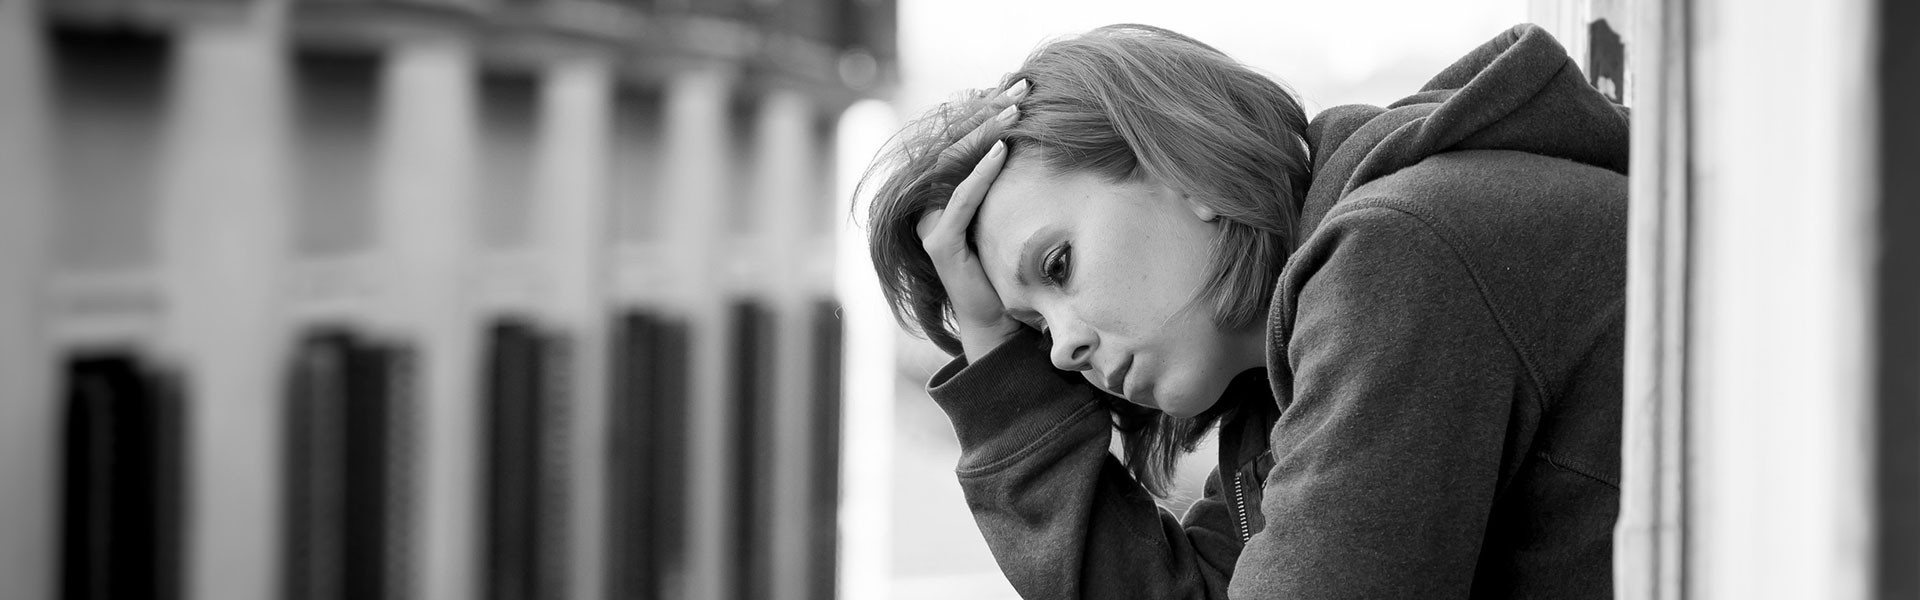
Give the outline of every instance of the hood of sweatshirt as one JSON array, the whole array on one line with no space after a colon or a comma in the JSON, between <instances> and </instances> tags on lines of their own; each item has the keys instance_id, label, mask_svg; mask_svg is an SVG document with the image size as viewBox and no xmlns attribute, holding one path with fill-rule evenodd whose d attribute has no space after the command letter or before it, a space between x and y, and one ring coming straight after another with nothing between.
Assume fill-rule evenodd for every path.
<instances>
[{"instance_id":1,"label":"hood of sweatshirt","mask_svg":"<svg viewBox=\"0 0 1920 600\"><path fill-rule=\"evenodd\" d=\"M1310 123L1307 136L1314 162L1314 175L1301 209L1302 237L1314 231L1328 212L1352 190L1440 153L1463 150L1513 150L1567 159L1625 174L1628 168L1629 122L1627 109L1613 103L1593 88L1559 42L1536 25L1521 24L1484 43L1432 78L1419 92L1384 107L1350 104L1325 110Z\"/></svg>"}]
</instances>

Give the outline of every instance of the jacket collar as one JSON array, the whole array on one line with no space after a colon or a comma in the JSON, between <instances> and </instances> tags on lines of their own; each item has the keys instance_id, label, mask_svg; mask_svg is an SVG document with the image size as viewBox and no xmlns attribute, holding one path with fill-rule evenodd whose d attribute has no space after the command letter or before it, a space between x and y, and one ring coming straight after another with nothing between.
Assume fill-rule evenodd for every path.
<instances>
[{"instance_id":1,"label":"jacket collar","mask_svg":"<svg viewBox=\"0 0 1920 600\"><path fill-rule=\"evenodd\" d=\"M1268 435L1277 421L1279 408L1271 392L1265 369L1251 369L1237 376L1222 395L1222 402L1231 403L1232 409L1220 420L1219 463L1223 473L1243 468L1267 455L1269 444Z\"/></svg>"}]
</instances>

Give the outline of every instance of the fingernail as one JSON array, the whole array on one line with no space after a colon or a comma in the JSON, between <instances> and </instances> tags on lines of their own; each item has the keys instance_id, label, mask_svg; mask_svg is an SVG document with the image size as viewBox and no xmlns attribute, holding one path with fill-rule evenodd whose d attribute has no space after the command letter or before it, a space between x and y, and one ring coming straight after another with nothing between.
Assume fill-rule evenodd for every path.
<instances>
[{"instance_id":1,"label":"fingernail","mask_svg":"<svg viewBox=\"0 0 1920 600\"><path fill-rule=\"evenodd\" d=\"M998 140L990 150L986 157L990 158L997 158L1005 153L1006 147L1004 140Z\"/></svg>"},{"instance_id":2,"label":"fingernail","mask_svg":"<svg viewBox=\"0 0 1920 600\"><path fill-rule=\"evenodd\" d=\"M1003 97L1010 98L1016 98L1025 94L1028 88L1028 81L1023 78L1012 85L1003 93Z\"/></svg>"},{"instance_id":3,"label":"fingernail","mask_svg":"<svg viewBox=\"0 0 1920 600\"><path fill-rule=\"evenodd\" d=\"M999 119L1005 121L1011 121L1018 112L1018 105L1009 105L996 117Z\"/></svg>"}]
</instances>

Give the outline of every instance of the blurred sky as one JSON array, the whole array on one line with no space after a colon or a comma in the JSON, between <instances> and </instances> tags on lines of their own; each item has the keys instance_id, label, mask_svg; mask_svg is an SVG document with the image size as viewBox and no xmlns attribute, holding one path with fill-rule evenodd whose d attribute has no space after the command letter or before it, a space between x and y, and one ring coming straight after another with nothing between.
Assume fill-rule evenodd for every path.
<instances>
[{"instance_id":1,"label":"blurred sky","mask_svg":"<svg viewBox=\"0 0 1920 600\"><path fill-rule=\"evenodd\" d=\"M1527 0L1114 0L1092 1L1001 0L900 0L899 17L903 84L898 109L908 119L963 88L992 86L1044 40L1113 23L1132 22L1164 27L1201 40L1286 82L1305 98L1309 111L1350 103L1385 104L1412 92L1453 59L1527 17Z\"/></svg>"}]
</instances>

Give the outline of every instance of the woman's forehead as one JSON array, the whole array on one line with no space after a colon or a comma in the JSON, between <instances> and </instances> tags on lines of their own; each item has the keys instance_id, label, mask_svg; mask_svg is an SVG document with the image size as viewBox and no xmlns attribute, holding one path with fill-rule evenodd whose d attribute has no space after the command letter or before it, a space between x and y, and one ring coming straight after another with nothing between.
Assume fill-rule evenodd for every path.
<instances>
[{"instance_id":1,"label":"woman's forehead","mask_svg":"<svg viewBox=\"0 0 1920 600\"><path fill-rule=\"evenodd\" d=\"M1161 205L1172 191L1146 182L1119 182L1090 171L1059 172L1037 165L1009 165L992 184L976 215L974 235L979 239L987 236L1024 238L1025 234L1049 224L1075 221L1090 218L1141 218L1167 208Z\"/></svg>"},{"instance_id":2,"label":"woman's forehead","mask_svg":"<svg viewBox=\"0 0 1920 600\"><path fill-rule=\"evenodd\" d=\"M1046 169L1029 167L1004 169L991 186L975 217L974 235L983 257L1005 250L1015 250L1032 232L1041 228L1073 220L1090 206L1089 198L1101 192L1098 178L1077 174L1053 173Z\"/></svg>"}]
</instances>

